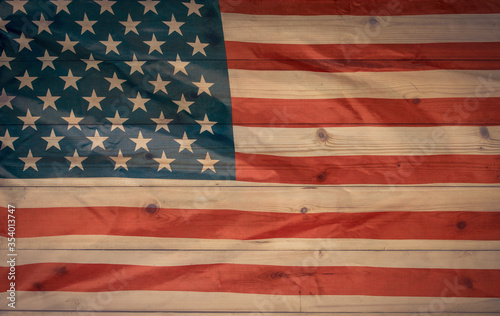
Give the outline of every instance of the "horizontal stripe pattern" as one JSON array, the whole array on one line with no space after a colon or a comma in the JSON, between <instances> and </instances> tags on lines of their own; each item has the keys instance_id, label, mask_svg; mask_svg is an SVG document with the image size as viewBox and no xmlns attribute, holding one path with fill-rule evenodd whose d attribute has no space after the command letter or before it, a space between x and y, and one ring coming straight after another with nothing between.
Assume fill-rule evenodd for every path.
<instances>
[{"instance_id":1,"label":"horizontal stripe pattern","mask_svg":"<svg viewBox=\"0 0 500 316\"><path fill-rule=\"evenodd\" d=\"M455 97L471 98L488 97L500 97L500 71L496 70L484 71L471 71L441 70L402 72L323 73L299 71L259 71L230 69L229 74L232 97L249 98L257 96L260 98L291 99L370 98L397 99L411 99L417 97L421 99Z\"/></svg>"},{"instance_id":2,"label":"horizontal stripe pattern","mask_svg":"<svg viewBox=\"0 0 500 316\"><path fill-rule=\"evenodd\" d=\"M267 311L271 308L276 312L365 312L415 312L421 310L428 310L431 303L436 303L444 307L441 311L452 312L467 312L471 311L492 312L499 312L500 300L496 298L472 298L452 297L442 300L426 297L379 297L354 295L342 296L281 295L277 293L273 295L228 293L186 292L170 291L166 293L159 291L112 291L101 294L94 292L40 292L20 291L15 294L21 303L18 307L28 310L63 310L94 311L117 311L130 310L153 311L190 311L194 310L203 311L219 311L221 306L225 306L225 311ZM0 293L0 300L5 301L6 293ZM442 289L447 289L445 284ZM190 306L185 306L188 301Z\"/></svg>"},{"instance_id":3,"label":"horizontal stripe pattern","mask_svg":"<svg viewBox=\"0 0 500 316\"><path fill-rule=\"evenodd\" d=\"M421 240L411 240L355 239L289 238L284 238L253 240L204 239L188 238L135 237L103 235L68 235L64 236L23 238L16 238L16 249L23 250L44 250L63 249L96 250L108 249L125 250L138 249L161 250L238 250L265 251L288 250L292 251L303 250L374 250L378 251L397 250L407 250L463 251L496 250L500 249L500 241L470 240ZM7 238L0 237L2 250L7 249Z\"/></svg>"},{"instance_id":4,"label":"horizontal stripe pattern","mask_svg":"<svg viewBox=\"0 0 500 316\"><path fill-rule=\"evenodd\" d=\"M251 264L277 266L305 267L312 269L317 266L357 266L391 268L457 269L500 269L500 251L359 251L330 251L326 250L312 251L211 251L207 257L207 251L168 251L88 250L83 251L67 250L53 250L49 252L41 250L20 250L16 259L18 265L36 264L44 262L59 263L121 264L126 265L155 266L182 266L206 264ZM10 265L5 261L1 261L0 266L5 267Z\"/></svg>"},{"instance_id":5,"label":"horizontal stripe pattern","mask_svg":"<svg viewBox=\"0 0 500 316\"><path fill-rule=\"evenodd\" d=\"M354 6L351 0L340 0L333 3L321 0L291 0L284 2L263 2L256 0L219 0L220 8L222 13L243 13L255 15L363 15L418 15L441 14L461 14L484 13L500 13L500 6L496 2L488 0L480 0L472 2L465 0L455 0L451 1L441 0L406 0L402 1L386 0L377 0L366 2L358 2Z\"/></svg>"},{"instance_id":6,"label":"horizontal stripe pattern","mask_svg":"<svg viewBox=\"0 0 500 316\"><path fill-rule=\"evenodd\" d=\"M291 157L344 156L367 155L396 156L417 155L500 155L500 127L496 126L489 127L483 126L479 128L470 126L436 127L351 127L313 128L276 128L272 127L260 128L235 126L233 130L237 153L275 155Z\"/></svg>"},{"instance_id":7,"label":"horizontal stripe pattern","mask_svg":"<svg viewBox=\"0 0 500 316\"><path fill-rule=\"evenodd\" d=\"M174 186L175 182L167 180L155 183L156 186L148 186L149 181L140 181L131 186L119 186L118 180L108 179L76 179L66 187L58 187L58 181L37 181L34 187L23 187L23 182L16 181L21 187L3 187L0 191L0 199L21 208L35 209L41 205L49 209L71 206L75 208L85 209L90 206L111 207L126 207L145 208L152 204L158 208L205 210L210 209L299 214L305 208L308 214L327 213L400 212L499 212L500 196L498 187L452 187L448 186L438 187L408 187L402 186L380 187L361 187L297 186L287 185L281 186L257 185L253 183L237 183L230 181L211 183L193 182L199 186ZM57 186L58 198L54 199L53 194L54 186Z\"/></svg>"},{"instance_id":8,"label":"horizontal stripe pattern","mask_svg":"<svg viewBox=\"0 0 500 316\"><path fill-rule=\"evenodd\" d=\"M233 122L236 126L263 127L310 127L383 126L436 126L440 125L451 126L477 126L500 125L500 98L455 98L421 99L417 97L405 99L372 99L366 98L344 99L283 99L261 98L240 98L234 97L232 101Z\"/></svg>"},{"instance_id":9,"label":"horizontal stripe pattern","mask_svg":"<svg viewBox=\"0 0 500 316\"><path fill-rule=\"evenodd\" d=\"M115 290L109 288L105 282L113 272L131 276L123 287L124 291L150 290L163 291L188 291L263 294L272 294L276 292L286 295L352 295L438 297L442 295L444 281L456 279L461 291L455 296L460 297L500 297L500 284L491 281L500 277L500 270L472 270L385 268L363 267L316 267L309 269L302 267L267 266L238 264L197 265L166 267L94 264L52 263L33 264L16 266L16 271L24 277L16 283L19 291L63 291L94 292ZM8 281L3 281L2 292L8 289ZM6 274L9 268L0 268Z\"/></svg>"},{"instance_id":10,"label":"horizontal stripe pattern","mask_svg":"<svg viewBox=\"0 0 500 316\"><path fill-rule=\"evenodd\" d=\"M500 224L500 212L415 212L339 213L299 214L267 213L221 210L162 209L120 207L96 207L78 208L63 207L47 209L42 213L37 209L23 208L16 219L24 224L15 231L17 238L66 235L103 235L178 238L230 239L239 240L255 240L279 238L346 238L381 239L500 240L500 232L497 228ZM7 227L0 230L2 236L7 237ZM4 208L1 212L6 216L8 210Z\"/></svg>"},{"instance_id":11,"label":"horizontal stripe pattern","mask_svg":"<svg viewBox=\"0 0 500 316\"><path fill-rule=\"evenodd\" d=\"M500 15L496 14L436 15L372 17L347 15L294 16L282 15L258 15L222 13L225 40L230 41L260 43L313 45L318 44L340 44L353 43L357 44L424 43L488 42L496 42L500 40L498 20Z\"/></svg>"}]
</instances>

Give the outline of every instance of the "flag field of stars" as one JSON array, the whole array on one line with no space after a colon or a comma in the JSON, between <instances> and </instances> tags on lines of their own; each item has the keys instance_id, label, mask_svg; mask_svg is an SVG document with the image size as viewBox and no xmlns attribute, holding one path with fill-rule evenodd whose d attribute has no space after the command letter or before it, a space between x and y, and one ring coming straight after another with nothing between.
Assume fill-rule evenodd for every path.
<instances>
[{"instance_id":1,"label":"flag field of stars","mask_svg":"<svg viewBox=\"0 0 500 316\"><path fill-rule=\"evenodd\" d=\"M0 3L0 178L114 177L191 179L234 179L234 152L227 64L218 1L200 0L139 1L127 0L28 0L7 0Z\"/></svg>"}]
</instances>

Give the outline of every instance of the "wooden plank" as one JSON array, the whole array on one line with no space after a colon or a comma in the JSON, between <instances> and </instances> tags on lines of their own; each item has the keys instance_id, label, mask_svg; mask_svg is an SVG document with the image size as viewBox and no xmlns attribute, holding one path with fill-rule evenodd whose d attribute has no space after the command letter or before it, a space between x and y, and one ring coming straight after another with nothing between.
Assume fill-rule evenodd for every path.
<instances>
[{"instance_id":1,"label":"wooden plank","mask_svg":"<svg viewBox=\"0 0 500 316\"><path fill-rule=\"evenodd\" d=\"M318 312L287 313L275 312L258 312L258 316L328 316L332 315L347 316L380 316L380 313L346 313L324 312L326 313ZM24 311L8 312L4 311L0 311L0 315L32 316L44 315L65 316L73 316L77 315L79 316L84 312L70 311L38 311L34 312ZM158 315L175 316L200 316L200 313L184 312L179 313L177 312L149 312L143 313L141 312L127 311L125 315L136 316L154 316ZM221 311L214 313L203 313L202 316L255 316L256 312L248 313L236 313ZM440 313L439 316L498 316L500 313ZM113 316L124 316L123 312L110 312L92 311L92 315ZM415 313L392 313L391 316L415 316Z\"/></svg>"},{"instance_id":2,"label":"wooden plank","mask_svg":"<svg viewBox=\"0 0 500 316\"><path fill-rule=\"evenodd\" d=\"M338 312L379 313L388 312L411 313L428 311L437 305L440 312L500 312L500 299L492 298L474 298L452 297L441 298L423 297L354 296L350 295L341 296L287 295L278 295L243 294L233 293L141 291L112 291L100 293L90 292L37 292L17 291L16 296L16 306L21 310L44 310L110 311L218 311L222 309L226 312ZM6 301L6 293L2 292L0 296L1 301ZM443 290L448 287L443 284ZM109 281L116 282L117 278Z\"/></svg>"},{"instance_id":3,"label":"wooden plank","mask_svg":"<svg viewBox=\"0 0 500 316\"><path fill-rule=\"evenodd\" d=\"M57 263L76 263L130 265L151 266L178 266L227 263L260 265L313 267L324 266L352 266L433 269L500 269L500 251L279 251L156 251L141 250L135 251L100 250L17 250L16 266L46 262ZM1 261L0 267L7 267L10 265L5 261Z\"/></svg>"},{"instance_id":4,"label":"wooden plank","mask_svg":"<svg viewBox=\"0 0 500 316\"><path fill-rule=\"evenodd\" d=\"M264 71L229 69L230 88L232 97L288 99L319 99L342 98L369 98L402 99L418 98L422 99L456 97L472 98L487 97L500 97L500 70L439 70L417 71L381 72L359 72L331 73L300 71Z\"/></svg>"},{"instance_id":5,"label":"wooden plank","mask_svg":"<svg viewBox=\"0 0 500 316\"><path fill-rule=\"evenodd\" d=\"M179 186L172 187L177 181L156 182L163 187L147 186L154 180L112 179L54 179L42 179L33 182L33 186L22 187L3 187L0 191L0 207L7 207L7 202L18 208L33 208L106 206L145 207L154 203L158 208L181 209L210 209L289 213L298 213L302 212L313 213L340 212L350 213L407 211L430 212L446 211L483 212L500 212L500 189L496 187L407 187L403 186L381 187L276 186L253 184L240 187L238 183L224 182L222 187L219 182L194 181L193 186L182 186L188 182L179 181ZM11 181L1 179L3 184L23 183L22 179ZM133 187L134 182L144 186ZM118 186L122 180L123 186ZM55 189L58 196L54 196Z\"/></svg>"},{"instance_id":6,"label":"wooden plank","mask_svg":"<svg viewBox=\"0 0 500 316\"><path fill-rule=\"evenodd\" d=\"M294 16L254 15L223 13L222 18L224 29L225 40L230 41L261 43L294 44L345 44L349 43L362 44L395 43L443 43L466 42L498 42L500 38L499 33L500 27L497 22L500 16L496 14L437 15L402 16L382 17L337 15L319 16Z\"/></svg>"},{"instance_id":7,"label":"wooden plank","mask_svg":"<svg viewBox=\"0 0 500 316\"><path fill-rule=\"evenodd\" d=\"M462 155L500 155L500 126L479 127L471 126L413 127L343 127L319 128L294 128L252 127L234 126L235 148L237 152L253 154L275 155L291 157L342 156L365 155L402 155L418 156L435 155L449 155L453 154Z\"/></svg>"},{"instance_id":8,"label":"wooden plank","mask_svg":"<svg viewBox=\"0 0 500 316\"><path fill-rule=\"evenodd\" d=\"M112 249L131 250L143 249L156 250L257 250L267 251L286 250L292 251L299 250L313 251L324 250L450 250L468 251L493 250L500 250L500 241L468 240L395 240L373 239L351 239L345 238L341 239L303 238L285 238L250 240L239 240L217 239L139 237L96 235L69 235L65 236L26 238L16 238L16 249L23 250L85 249L92 250ZM5 237L0 237L0 250L7 250L7 241Z\"/></svg>"}]
</instances>

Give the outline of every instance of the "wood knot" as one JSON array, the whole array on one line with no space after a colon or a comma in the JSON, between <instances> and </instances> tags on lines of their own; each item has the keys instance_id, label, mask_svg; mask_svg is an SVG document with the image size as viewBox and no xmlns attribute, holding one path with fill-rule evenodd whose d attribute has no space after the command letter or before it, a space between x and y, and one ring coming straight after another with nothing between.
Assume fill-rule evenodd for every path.
<instances>
[{"instance_id":1,"label":"wood knot","mask_svg":"<svg viewBox=\"0 0 500 316\"><path fill-rule=\"evenodd\" d=\"M152 154L148 152L149 153L146 153L144 157L145 157L146 160L152 160L153 158L153 154Z\"/></svg>"},{"instance_id":2,"label":"wood knot","mask_svg":"<svg viewBox=\"0 0 500 316\"><path fill-rule=\"evenodd\" d=\"M462 229L461 230L466 228L466 222L464 221L459 221L456 226L457 226L458 229Z\"/></svg>"},{"instance_id":3,"label":"wood knot","mask_svg":"<svg viewBox=\"0 0 500 316\"><path fill-rule=\"evenodd\" d=\"M306 207L302 207L300 211L303 215L304 214L308 212L308 208Z\"/></svg>"},{"instance_id":4,"label":"wood knot","mask_svg":"<svg viewBox=\"0 0 500 316\"><path fill-rule=\"evenodd\" d=\"M419 98L414 98L413 100L412 98L412 103L415 105L419 105L421 103L421 99Z\"/></svg>"},{"instance_id":5,"label":"wood knot","mask_svg":"<svg viewBox=\"0 0 500 316\"><path fill-rule=\"evenodd\" d=\"M316 135L317 138L320 142L325 143L329 140L330 137L329 136L326 130L322 128L321 128L317 130Z\"/></svg>"},{"instance_id":6,"label":"wood knot","mask_svg":"<svg viewBox=\"0 0 500 316\"><path fill-rule=\"evenodd\" d=\"M370 17L369 19L369 23L371 26L375 26L379 24L379 23L376 17Z\"/></svg>"},{"instance_id":7,"label":"wood knot","mask_svg":"<svg viewBox=\"0 0 500 316\"><path fill-rule=\"evenodd\" d=\"M158 213L159 209L159 207L155 204L150 204L144 208L144 211L149 214L153 215L157 213Z\"/></svg>"},{"instance_id":8,"label":"wood knot","mask_svg":"<svg viewBox=\"0 0 500 316\"><path fill-rule=\"evenodd\" d=\"M62 267L55 268L54 271L57 274L55 275L61 276L67 273L67 267L65 266L60 266Z\"/></svg>"},{"instance_id":9,"label":"wood knot","mask_svg":"<svg viewBox=\"0 0 500 316\"><path fill-rule=\"evenodd\" d=\"M467 277L463 277L465 278L460 279L459 284L464 286L469 289L472 289L473 287L473 283L471 279Z\"/></svg>"},{"instance_id":10,"label":"wood knot","mask_svg":"<svg viewBox=\"0 0 500 316\"><path fill-rule=\"evenodd\" d=\"M325 170L324 172L322 172L316 175L316 180L319 182L324 182L327 178L327 174Z\"/></svg>"},{"instance_id":11,"label":"wood knot","mask_svg":"<svg viewBox=\"0 0 500 316\"><path fill-rule=\"evenodd\" d=\"M490 136L488 128L485 126L481 126L480 129L480 134L483 139L490 139Z\"/></svg>"}]
</instances>

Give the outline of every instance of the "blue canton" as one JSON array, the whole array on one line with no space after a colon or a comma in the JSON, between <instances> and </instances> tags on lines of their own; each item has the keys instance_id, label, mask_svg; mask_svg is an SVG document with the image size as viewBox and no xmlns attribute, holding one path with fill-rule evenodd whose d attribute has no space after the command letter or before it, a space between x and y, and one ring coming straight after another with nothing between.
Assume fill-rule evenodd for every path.
<instances>
[{"instance_id":1,"label":"blue canton","mask_svg":"<svg viewBox=\"0 0 500 316\"><path fill-rule=\"evenodd\" d=\"M220 13L217 1L201 0L144 1L74 0L32 1L13 0L0 2L0 178L115 177L185 179L234 179L234 149L227 65Z\"/></svg>"}]
</instances>

